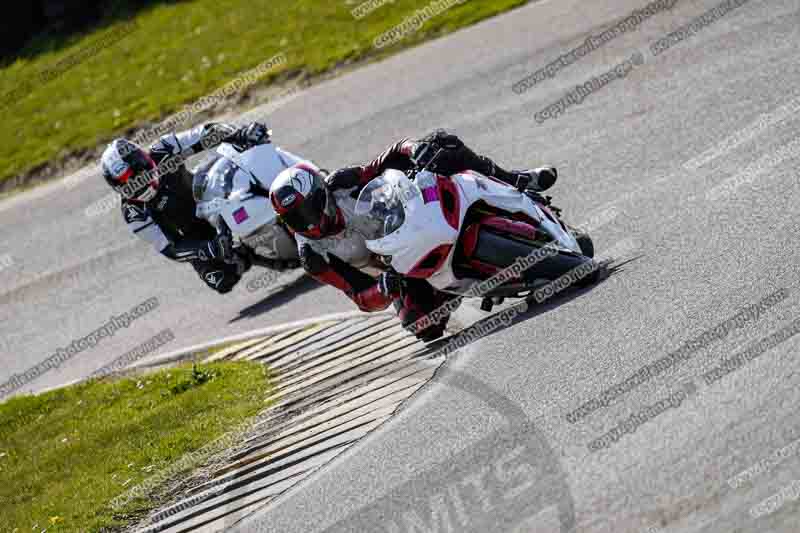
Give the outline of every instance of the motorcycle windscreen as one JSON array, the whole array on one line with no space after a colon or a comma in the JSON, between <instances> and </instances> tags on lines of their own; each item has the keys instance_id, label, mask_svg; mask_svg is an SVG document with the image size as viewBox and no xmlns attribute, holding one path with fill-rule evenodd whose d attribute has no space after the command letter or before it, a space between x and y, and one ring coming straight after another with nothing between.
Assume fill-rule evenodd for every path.
<instances>
[{"instance_id":1,"label":"motorcycle windscreen","mask_svg":"<svg viewBox=\"0 0 800 533\"><path fill-rule=\"evenodd\" d=\"M234 183L234 176L238 169L236 165L228 159L220 158L205 172L197 172L194 177L193 182L193 195L196 202L207 202L217 198L227 198L233 189Z\"/></svg>"},{"instance_id":2,"label":"motorcycle windscreen","mask_svg":"<svg viewBox=\"0 0 800 533\"><path fill-rule=\"evenodd\" d=\"M232 160L242 169L260 182L263 187L268 191L271 184L279 173L290 166L292 162L284 160L271 142L253 147L243 152L239 152L229 144L222 144L217 148L217 152Z\"/></svg>"},{"instance_id":3,"label":"motorcycle windscreen","mask_svg":"<svg viewBox=\"0 0 800 533\"><path fill-rule=\"evenodd\" d=\"M406 220L400 187L396 184L382 176L371 180L361 192L357 201L355 209L355 214L359 219L366 240L375 240L384 238L400 228Z\"/></svg>"}]
</instances>

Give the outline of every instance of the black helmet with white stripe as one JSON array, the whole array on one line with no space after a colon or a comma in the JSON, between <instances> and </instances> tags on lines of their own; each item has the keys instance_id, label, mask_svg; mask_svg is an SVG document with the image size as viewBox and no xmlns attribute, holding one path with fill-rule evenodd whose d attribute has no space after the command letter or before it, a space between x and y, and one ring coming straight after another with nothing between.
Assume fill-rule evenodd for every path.
<instances>
[{"instance_id":1,"label":"black helmet with white stripe","mask_svg":"<svg viewBox=\"0 0 800 533\"><path fill-rule=\"evenodd\" d=\"M102 154L101 161L103 176L108 184L125 198L131 200L146 202L154 198L158 190L159 182L156 172L156 164L145 150L133 142L120 138L111 142Z\"/></svg>"}]
</instances>

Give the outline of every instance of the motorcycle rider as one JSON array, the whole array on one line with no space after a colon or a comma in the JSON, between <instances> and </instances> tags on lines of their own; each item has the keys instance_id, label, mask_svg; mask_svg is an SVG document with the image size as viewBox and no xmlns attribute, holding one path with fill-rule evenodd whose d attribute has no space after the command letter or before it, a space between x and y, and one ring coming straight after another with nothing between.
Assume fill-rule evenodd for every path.
<instances>
[{"instance_id":1,"label":"motorcycle rider","mask_svg":"<svg viewBox=\"0 0 800 533\"><path fill-rule=\"evenodd\" d=\"M163 255L176 262L189 262L207 285L221 294L231 291L251 265L247 259L233 249L230 235L220 233L207 221L196 216L196 204L193 194L193 175L185 166L186 158L213 148L224 142L229 143L242 151L257 145L270 142L271 131L260 123L254 122L241 128L222 123L206 123L190 130L162 136L146 150L129 140L122 138L115 139L107 147L101 157L102 172L107 183L122 196L122 215L129 229L138 237L153 245ZM293 265L276 260L273 268L282 269ZM200 167L197 172L207 171L213 163L213 159ZM301 160L283 151L292 164Z\"/></svg>"},{"instance_id":2,"label":"motorcycle rider","mask_svg":"<svg viewBox=\"0 0 800 533\"><path fill-rule=\"evenodd\" d=\"M419 140L403 139L392 145L367 165L339 169L326 178L307 165L297 165L277 178L271 188L270 198L277 213L295 233L302 265L311 276L344 292L363 311L383 310L394 301L404 326L412 330L418 338L428 341L441 337L447 323L446 319L421 331L411 328L414 322L452 297L435 290L426 280L406 279L402 291L400 275L390 272L383 272L377 280L360 269L368 265L371 255L365 246L363 228L358 228L354 213L358 190L389 168L405 171L430 162L434 154L439 154L434 162L428 165L429 170L448 176L466 170L472 170L497 179L519 190L544 191L555 183L558 174L554 166L521 171L506 171L487 157L477 155L457 137L441 129Z\"/></svg>"}]
</instances>

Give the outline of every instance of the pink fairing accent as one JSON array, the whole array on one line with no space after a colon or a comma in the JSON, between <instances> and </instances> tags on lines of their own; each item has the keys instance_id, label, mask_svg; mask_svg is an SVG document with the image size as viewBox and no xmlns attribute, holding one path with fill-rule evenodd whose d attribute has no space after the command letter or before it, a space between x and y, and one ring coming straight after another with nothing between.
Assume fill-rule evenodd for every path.
<instances>
[{"instance_id":1,"label":"pink fairing accent","mask_svg":"<svg viewBox=\"0 0 800 533\"><path fill-rule=\"evenodd\" d=\"M422 189L422 193L423 199L425 204L439 200L439 196L438 191L436 187L429 187Z\"/></svg>"},{"instance_id":2,"label":"pink fairing accent","mask_svg":"<svg viewBox=\"0 0 800 533\"><path fill-rule=\"evenodd\" d=\"M247 220L249 216L245 208L246 207L242 207L237 210L233 212L233 217L236 223L240 224Z\"/></svg>"},{"instance_id":3,"label":"pink fairing accent","mask_svg":"<svg viewBox=\"0 0 800 533\"><path fill-rule=\"evenodd\" d=\"M318 174L320 170L306 162L301 162L294 165L293 166L294 168L298 168L304 170L313 174Z\"/></svg>"}]
</instances>

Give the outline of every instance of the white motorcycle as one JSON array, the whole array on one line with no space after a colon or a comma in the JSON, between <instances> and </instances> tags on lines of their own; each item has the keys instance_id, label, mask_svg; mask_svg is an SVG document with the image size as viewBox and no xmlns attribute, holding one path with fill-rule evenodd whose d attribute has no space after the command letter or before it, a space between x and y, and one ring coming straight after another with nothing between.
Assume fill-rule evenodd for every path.
<instances>
[{"instance_id":1,"label":"white motorcycle","mask_svg":"<svg viewBox=\"0 0 800 533\"><path fill-rule=\"evenodd\" d=\"M219 233L229 233L232 237L236 252L247 256L254 265L273 269L276 259L287 261L294 267L299 267L297 246L293 237L279 221L269 199L269 189L276 176L282 171L298 163L312 164L268 142L241 152L231 145L224 143L217 148L215 158L201 165L195 172L193 184L193 195L197 204L196 215L212 224Z\"/></svg>"},{"instance_id":2,"label":"white motorcycle","mask_svg":"<svg viewBox=\"0 0 800 533\"><path fill-rule=\"evenodd\" d=\"M447 177L427 171L435 157L426 166L405 173L391 168L367 184L359 194L355 214L367 229L366 246L382 264L406 278L426 279L438 291L470 296L469 289L478 282L489 278L525 257L537 257L536 251L548 247L548 252L529 262L516 279L503 283L482 294L482 309L488 311L508 297L530 298L536 289L580 267L594 265L592 238L566 225L559 217L560 210L550 205L550 199L529 191L522 193L505 184L472 171L467 171ZM597 276L591 275L577 282L578 286L591 283Z\"/></svg>"}]
</instances>

